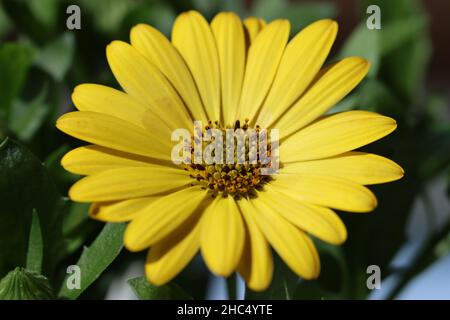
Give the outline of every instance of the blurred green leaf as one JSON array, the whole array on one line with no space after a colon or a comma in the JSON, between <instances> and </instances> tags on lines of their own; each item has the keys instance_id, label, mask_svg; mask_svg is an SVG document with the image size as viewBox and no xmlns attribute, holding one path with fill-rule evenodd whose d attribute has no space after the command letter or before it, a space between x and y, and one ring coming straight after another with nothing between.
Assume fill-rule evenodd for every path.
<instances>
[{"instance_id":1,"label":"blurred green leaf","mask_svg":"<svg viewBox=\"0 0 450 320\"><path fill-rule=\"evenodd\" d=\"M58 4L59 0L28 0L27 2L33 15L35 16L38 21L48 29L54 29L56 25L57 21L58 9Z\"/></svg>"},{"instance_id":2,"label":"blurred green leaf","mask_svg":"<svg viewBox=\"0 0 450 320\"><path fill-rule=\"evenodd\" d=\"M376 5L380 7L382 15L381 16L383 23L391 21L405 18L418 15L422 13L423 9L421 6L421 1L417 0L394 0L396 1L388 0L365 0L361 7L365 10L369 5Z\"/></svg>"},{"instance_id":3,"label":"blurred green leaf","mask_svg":"<svg viewBox=\"0 0 450 320\"><path fill-rule=\"evenodd\" d=\"M69 209L65 217L63 224L63 234L65 239L67 239L66 243L65 252L67 256L73 253L81 247L86 241L97 229L98 223L95 221L89 218L88 212L90 204L86 203L80 203L72 202L67 199L67 203L69 207Z\"/></svg>"},{"instance_id":4,"label":"blurred green leaf","mask_svg":"<svg viewBox=\"0 0 450 320\"><path fill-rule=\"evenodd\" d=\"M139 5L139 2L131 0L105 0L99 1L83 0L79 0L79 4L82 9L90 13L95 19L93 20L96 28L103 33L110 34L118 31L126 15L133 9Z\"/></svg>"},{"instance_id":5,"label":"blurred green leaf","mask_svg":"<svg viewBox=\"0 0 450 320\"><path fill-rule=\"evenodd\" d=\"M62 298L75 299L93 283L112 262L119 254L123 246L123 235L126 225L125 223L107 223L90 247L85 247L81 256L76 265L80 267L82 276L81 277L81 289L69 289L66 285L66 281L63 281L63 285L59 292L58 296Z\"/></svg>"},{"instance_id":6,"label":"blurred green leaf","mask_svg":"<svg viewBox=\"0 0 450 320\"><path fill-rule=\"evenodd\" d=\"M381 71L382 76L388 86L396 92L398 96L407 101L417 103L423 98L424 92L423 81L424 83L425 73L431 54L431 41L428 30L428 17L420 2L416 0L400 0L396 1L378 0L374 0L369 3L379 5L382 13L382 50L384 55Z\"/></svg>"},{"instance_id":7,"label":"blurred green leaf","mask_svg":"<svg viewBox=\"0 0 450 320\"><path fill-rule=\"evenodd\" d=\"M166 4L162 3L153 3L151 4L143 4L132 9L129 12L124 19L123 28L125 30L129 30L137 24L142 23L146 23L152 25L164 34L168 36L170 35L173 23L176 17L176 13L172 7Z\"/></svg>"},{"instance_id":8,"label":"blurred green leaf","mask_svg":"<svg viewBox=\"0 0 450 320\"><path fill-rule=\"evenodd\" d=\"M70 208L70 209L64 220L63 227L63 233L66 237L70 237L72 233L74 233L84 222L88 220L88 212L90 205L89 203L82 203L72 202Z\"/></svg>"},{"instance_id":9,"label":"blurred green leaf","mask_svg":"<svg viewBox=\"0 0 450 320\"><path fill-rule=\"evenodd\" d=\"M222 6L225 6L227 2L234 2L236 1L231 1L209 0L192 0L192 5L195 10L197 10L203 14L207 19L211 19L214 14L221 10Z\"/></svg>"},{"instance_id":10,"label":"blurred green leaf","mask_svg":"<svg viewBox=\"0 0 450 320\"><path fill-rule=\"evenodd\" d=\"M42 44L54 37L58 30L58 26L57 22L59 9L58 7L60 2L59 0L2 0L2 4L6 13L14 25L14 27L24 35L29 36L35 43Z\"/></svg>"},{"instance_id":11,"label":"blurred green leaf","mask_svg":"<svg viewBox=\"0 0 450 320\"><path fill-rule=\"evenodd\" d=\"M69 32L65 32L62 36L51 42L38 52L34 60L34 64L50 74L56 81L60 81L64 78L72 63L74 52L75 42L73 33Z\"/></svg>"},{"instance_id":12,"label":"blurred green leaf","mask_svg":"<svg viewBox=\"0 0 450 320\"><path fill-rule=\"evenodd\" d=\"M63 189L65 187L69 184L76 182L80 176L71 173L65 170L61 165L61 160L64 155L70 150L70 145L65 144L50 153L45 160L45 164L52 177L56 184Z\"/></svg>"},{"instance_id":13,"label":"blurred green leaf","mask_svg":"<svg viewBox=\"0 0 450 320\"><path fill-rule=\"evenodd\" d=\"M44 102L47 94L47 90L43 89L39 96L32 101L28 103L18 100L13 102L10 114L9 129L18 137L23 141L29 141L41 126L50 110L49 106Z\"/></svg>"},{"instance_id":14,"label":"blurred green leaf","mask_svg":"<svg viewBox=\"0 0 450 320\"><path fill-rule=\"evenodd\" d=\"M419 171L420 177L423 179L429 179L444 170L450 163L450 124L445 124L440 126L435 126L429 134L423 137L420 145L421 151L424 156L422 160L422 164Z\"/></svg>"},{"instance_id":15,"label":"blurred green leaf","mask_svg":"<svg viewBox=\"0 0 450 320\"><path fill-rule=\"evenodd\" d=\"M279 18L289 19L291 23L291 33L294 33L309 24L317 20L325 18L333 18L336 14L336 8L334 4L330 2L310 3L291 3L285 0L256 0L248 15L261 17L269 21Z\"/></svg>"},{"instance_id":16,"label":"blurred green leaf","mask_svg":"<svg viewBox=\"0 0 450 320\"><path fill-rule=\"evenodd\" d=\"M183 289L174 283L170 283L162 286L157 286L153 285L144 277L136 277L138 278L129 279L127 282L133 290L137 297L141 300L162 300L185 299L192 299Z\"/></svg>"},{"instance_id":17,"label":"blurred green leaf","mask_svg":"<svg viewBox=\"0 0 450 320\"><path fill-rule=\"evenodd\" d=\"M381 32L381 55L385 55L389 53L414 39L415 35L416 35L425 28L426 24L426 19L422 16L418 16L394 21L385 23L382 28L379 32Z\"/></svg>"},{"instance_id":18,"label":"blurred green leaf","mask_svg":"<svg viewBox=\"0 0 450 320\"><path fill-rule=\"evenodd\" d=\"M42 270L43 254L43 244L42 233L40 224L39 217L35 209L33 209L31 226L28 244L28 250L26 262L26 268L39 274Z\"/></svg>"},{"instance_id":19,"label":"blurred green leaf","mask_svg":"<svg viewBox=\"0 0 450 320\"><path fill-rule=\"evenodd\" d=\"M250 13L253 16L262 18L268 21L275 19L280 17L288 7L288 2L285 0L257 0L253 2L253 4Z\"/></svg>"},{"instance_id":20,"label":"blurred green leaf","mask_svg":"<svg viewBox=\"0 0 450 320\"><path fill-rule=\"evenodd\" d=\"M31 225L33 208L37 211L42 232L44 253L43 266L43 274L50 277L59 258L62 244L61 221L62 217L60 197L43 164L29 151L24 147L10 139L7 139L0 144L0 201L2 205L0 216L0 270L0 277L17 266L25 266L27 254L29 235Z\"/></svg>"},{"instance_id":21,"label":"blurred green leaf","mask_svg":"<svg viewBox=\"0 0 450 320\"><path fill-rule=\"evenodd\" d=\"M0 38L6 34L10 29L12 26L11 22L5 13L1 1L0 3Z\"/></svg>"},{"instance_id":22,"label":"blurred green leaf","mask_svg":"<svg viewBox=\"0 0 450 320\"><path fill-rule=\"evenodd\" d=\"M18 267L6 275L0 282L0 300L48 300L54 298L48 279L40 274Z\"/></svg>"},{"instance_id":23,"label":"blurred green leaf","mask_svg":"<svg viewBox=\"0 0 450 320\"><path fill-rule=\"evenodd\" d=\"M337 13L336 7L334 3L328 2L319 2L315 3L309 2L311 3L304 3L292 4L283 12L283 16L280 16L280 18L285 18L290 20L292 29L291 33L298 32L302 28L318 20L328 18L328 19L336 17Z\"/></svg>"},{"instance_id":24,"label":"blurred green leaf","mask_svg":"<svg viewBox=\"0 0 450 320\"><path fill-rule=\"evenodd\" d=\"M13 101L19 94L25 81L27 73L32 61L33 52L30 48L16 43L6 43L1 45L0 46L0 89L1 87L0 96L0 121L7 119L9 113L9 109Z\"/></svg>"},{"instance_id":25,"label":"blurred green leaf","mask_svg":"<svg viewBox=\"0 0 450 320\"><path fill-rule=\"evenodd\" d=\"M328 114L337 112L341 112L356 109L368 110L392 115L403 113L402 105L387 86L376 78L372 78L364 81L355 89L355 91L345 98L331 109Z\"/></svg>"},{"instance_id":26,"label":"blurred green leaf","mask_svg":"<svg viewBox=\"0 0 450 320\"><path fill-rule=\"evenodd\" d=\"M361 23L358 27L354 29L352 33L345 43L339 54L340 59L347 57L353 56L357 56L362 57L369 61L371 65L371 68L368 75L370 77L375 77L378 72L380 60L380 39L379 41L380 33L378 30L372 30L368 29L365 23Z\"/></svg>"}]
</instances>

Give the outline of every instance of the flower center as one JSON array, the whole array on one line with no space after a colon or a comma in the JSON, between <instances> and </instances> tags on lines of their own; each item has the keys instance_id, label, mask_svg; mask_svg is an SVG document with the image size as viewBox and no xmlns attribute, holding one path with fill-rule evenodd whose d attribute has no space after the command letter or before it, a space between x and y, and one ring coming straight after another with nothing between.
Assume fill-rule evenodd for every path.
<instances>
[{"instance_id":1,"label":"flower center","mask_svg":"<svg viewBox=\"0 0 450 320\"><path fill-rule=\"evenodd\" d=\"M218 195L230 195L236 198L255 196L257 190L261 190L263 185L271 180L271 176L263 173L263 169L270 167L271 163L268 159L271 152L271 144L266 132L257 125L253 128L249 127L249 121L247 118L241 127L239 119L235 123L234 128L231 126L221 127L218 122L208 122L201 132L194 133L191 138L191 164L183 164L184 168L197 183L202 184L204 189L209 190L214 197ZM202 157L198 155L201 147ZM214 144L216 148L210 148ZM264 144L262 138L266 139Z\"/></svg>"}]
</instances>

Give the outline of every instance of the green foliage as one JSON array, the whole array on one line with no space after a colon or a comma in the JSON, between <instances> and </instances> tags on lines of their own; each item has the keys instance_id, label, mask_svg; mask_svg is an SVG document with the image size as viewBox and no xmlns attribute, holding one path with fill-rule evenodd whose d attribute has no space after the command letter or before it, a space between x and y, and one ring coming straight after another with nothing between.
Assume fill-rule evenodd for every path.
<instances>
[{"instance_id":1,"label":"green foliage","mask_svg":"<svg viewBox=\"0 0 450 320\"><path fill-rule=\"evenodd\" d=\"M30 102L25 102L18 100L14 101L10 116L9 127L10 131L16 135L21 141L29 141L39 129L43 123L50 110L48 106L45 102L46 94L46 90L43 90L39 95Z\"/></svg>"},{"instance_id":2,"label":"green foliage","mask_svg":"<svg viewBox=\"0 0 450 320\"><path fill-rule=\"evenodd\" d=\"M137 297L141 300L161 300L184 299L192 299L183 289L174 283L169 284L161 286L155 286L148 282L148 280L144 277L137 277L127 281L133 290Z\"/></svg>"},{"instance_id":3,"label":"green foliage","mask_svg":"<svg viewBox=\"0 0 450 320\"><path fill-rule=\"evenodd\" d=\"M341 59L345 57L357 56L362 57L369 61L371 65L371 68L369 72L369 77L373 77L377 75L378 70L380 61L380 55L379 32L376 30L371 30L366 27L365 23L362 23L355 29L349 38L348 38L340 52L339 57Z\"/></svg>"},{"instance_id":4,"label":"green foliage","mask_svg":"<svg viewBox=\"0 0 450 320\"><path fill-rule=\"evenodd\" d=\"M66 32L61 36L51 42L47 45L39 52L34 61L35 65L41 68L45 71L49 73L56 81L61 81L64 77L72 64L72 62L74 51L74 37L73 33Z\"/></svg>"},{"instance_id":5,"label":"green foliage","mask_svg":"<svg viewBox=\"0 0 450 320\"><path fill-rule=\"evenodd\" d=\"M39 274L42 270L43 254L43 244L42 233L38 214L37 214L36 210L33 210L32 217L31 226L28 244L26 264L26 269L34 271Z\"/></svg>"},{"instance_id":6,"label":"green foliage","mask_svg":"<svg viewBox=\"0 0 450 320\"><path fill-rule=\"evenodd\" d=\"M117 87L105 57L105 46L114 39L129 41L129 29L138 23L150 23L168 36L177 13L196 8L210 20L218 11L235 11L242 17L259 16L269 21L278 18L290 19L293 34L316 19L336 17L338 12L336 2L300 2L284 0L254 0L251 4L238 0L190 0L186 1L140 0L2 0L0 4L0 145L0 280L0 299L45 299L57 296L49 288L61 288L58 297L67 299L103 297L112 277L126 268L133 259L144 259L140 254L121 254L124 224L108 224L104 226L88 217L89 204L75 203L66 198L68 189L79 177L64 170L60 164L62 156L80 143L57 131L53 123L59 115L74 108L69 95L79 83L98 83ZM385 277L397 271L389 269L392 259L405 243L404 231L414 202L433 178L443 173L450 177L450 127L448 123L448 101L440 92L428 92L425 78L432 50L429 30L432 19L417 0L370 0L359 2L360 15L358 23L340 47L335 45L330 61L353 55L361 56L370 61L372 66L368 77L330 112L358 109L370 110L395 117L399 128L387 138L363 149L389 157L400 164L406 170L406 178L387 185L370 187L377 195L379 206L373 214L363 215L341 214L348 228L349 240L341 247L331 246L316 240L322 263L321 277L315 281L301 281L276 257L274 281L267 291L259 294L246 290L247 299L362 299L368 296L366 267L372 264L380 265ZM172 283L159 287L152 286L143 276L127 281L140 299L160 299L189 298L182 288L190 288L196 299L205 296L207 273L203 265L195 262ZM431 234L424 249L399 276L402 281L390 294L393 298L404 285L438 258L449 253L449 226L444 226L442 232ZM82 12L82 30L68 31L65 26L65 8L71 4L80 5ZM74 263L82 269L81 290L69 290L66 286L66 267ZM380 5L382 29L367 30L365 8L370 4ZM344 27L347 21L339 21Z\"/></svg>"},{"instance_id":7,"label":"green foliage","mask_svg":"<svg viewBox=\"0 0 450 320\"><path fill-rule=\"evenodd\" d=\"M286 0L258 0L251 11L251 15L264 18L269 21L279 18L289 19L291 23L292 32L297 32L301 28L319 19L326 18L333 18L336 14L335 6L331 2L301 3L292 4Z\"/></svg>"},{"instance_id":8,"label":"green foliage","mask_svg":"<svg viewBox=\"0 0 450 320\"><path fill-rule=\"evenodd\" d=\"M32 221L32 213L35 208L39 218L42 234L44 254L43 265L44 275L53 273L53 267L60 256L60 250L62 245L60 197L43 164L27 149L10 139L6 139L0 146L0 200L2 207L0 218L0 277L4 276L8 271L18 266L25 266L26 262L29 234Z\"/></svg>"},{"instance_id":9,"label":"green foliage","mask_svg":"<svg viewBox=\"0 0 450 320\"><path fill-rule=\"evenodd\" d=\"M81 256L77 262L76 265L80 267L82 275L81 280L81 289L69 289L64 281L58 296L62 298L75 299L94 282L119 254L123 246L122 241L125 224L118 224L108 223L103 229L90 247L85 247Z\"/></svg>"},{"instance_id":10,"label":"green foliage","mask_svg":"<svg viewBox=\"0 0 450 320\"><path fill-rule=\"evenodd\" d=\"M0 45L0 88L2 88L2 93L0 96L0 119L5 123L10 112L10 108L13 101L20 92L24 84L28 70L31 64L33 53L31 49L25 46L12 43L7 43Z\"/></svg>"},{"instance_id":11,"label":"green foliage","mask_svg":"<svg viewBox=\"0 0 450 320\"><path fill-rule=\"evenodd\" d=\"M0 282L0 300L48 300L54 298L48 279L40 274L18 267L6 275Z\"/></svg>"}]
</instances>

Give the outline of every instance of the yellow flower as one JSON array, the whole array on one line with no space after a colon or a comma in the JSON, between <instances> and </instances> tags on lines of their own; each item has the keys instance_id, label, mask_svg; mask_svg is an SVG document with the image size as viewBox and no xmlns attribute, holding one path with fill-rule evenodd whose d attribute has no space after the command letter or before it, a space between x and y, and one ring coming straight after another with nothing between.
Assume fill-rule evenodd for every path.
<instances>
[{"instance_id":1,"label":"yellow flower","mask_svg":"<svg viewBox=\"0 0 450 320\"><path fill-rule=\"evenodd\" d=\"M365 185L384 183L402 178L403 170L391 160L373 154L351 151L381 138L395 130L397 124L393 119L368 111L352 111L322 116L354 88L368 72L369 63L362 58L349 57L322 68L337 34L337 23L327 19L310 24L288 42L290 23L286 20L276 20L268 24L261 19L249 18L242 22L234 13L220 13L209 24L198 12L182 13L175 21L170 41L150 25L138 25L131 30L131 44L114 40L107 48L107 59L115 77L125 92L94 84L83 84L75 88L72 99L79 111L66 114L57 120L57 126L61 131L92 144L71 151L64 156L61 164L68 171L86 176L71 187L69 195L73 201L92 202L90 214L93 218L111 222L130 221L124 237L125 246L132 252L150 248L145 267L147 278L157 286L170 281L185 267L199 250L210 270L217 275L228 276L237 270L252 290L264 290L271 282L273 270L272 247L291 269L303 279L315 279L320 273L319 256L309 235L333 244L342 244L347 238L346 228L333 209L354 212L370 212L378 205L375 196ZM279 129L280 171L269 177L260 174L265 164L174 164L171 159L173 129L181 128L192 129L196 120L208 123L206 128Z\"/></svg>"}]
</instances>

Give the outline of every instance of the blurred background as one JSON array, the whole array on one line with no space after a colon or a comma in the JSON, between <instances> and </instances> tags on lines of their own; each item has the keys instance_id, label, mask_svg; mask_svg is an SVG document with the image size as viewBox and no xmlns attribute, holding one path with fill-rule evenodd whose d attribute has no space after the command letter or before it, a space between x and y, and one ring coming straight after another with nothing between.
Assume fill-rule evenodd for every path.
<instances>
[{"instance_id":1,"label":"blurred background","mask_svg":"<svg viewBox=\"0 0 450 320\"><path fill-rule=\"evenodd\" d=\"M87 205L74 203L65 198L68 187L80 177L65 172L58 164L63 154L80 143L56 130L54 124L58 116L73 109L69 94L76 85L88 82L118 87L107 65L105 54L106 44L117 39L128 41L129 30L137 23L149 23L169 36L173 19L182 11L196 9L210 20L218 11L234 11L242 17L259 16L269 21L278 18L290 19L293 34L309 23L321 18L335 18L339 24L340 30L329 61L352 55L362 56L371 61L372 69L362 84L334 108L333 112L354 109L372 110L396 118L398 130L388 137L365 148L394 160L406 170L405 178L396 182L371 188L378 197L379 206L373 214L365 215L341 213L349 231L349 240L341 247L333 247L317 241L322 261L322 274L317 282L300 281L281 265L277 265L273 284L268 291L260 294L245 291L238 278L237 298L318 299L450 299L450 203L449 199L450 161L450 109L449 105L450 73L450 44L448 40L450 2L435 0L378 0L300 1L276 0L97 0L0 0L0 139L10 138L0 146L0 279L16 267L24 264L33 208L37 210L41 223L45 254L42 274L48 277L53 288L60 288L68 265L76 263L86 246L91 244L103 228L103 224L87 219ZM116 259L79 298L86 299L128 299L137 298L125 281L143 274L144 254L131 254L123 250ZM196 258L174 282L193 298L226 298L228 294L226 281L209 275L200 258ZM381 30L368 30L366 8L373 3L381 8ZM77 4L81 10L81 30L67 30L67 6ZM381 289L369 290L367 286L367 267L376 264L381 270Z\"/></svg>"}]
</instances>

